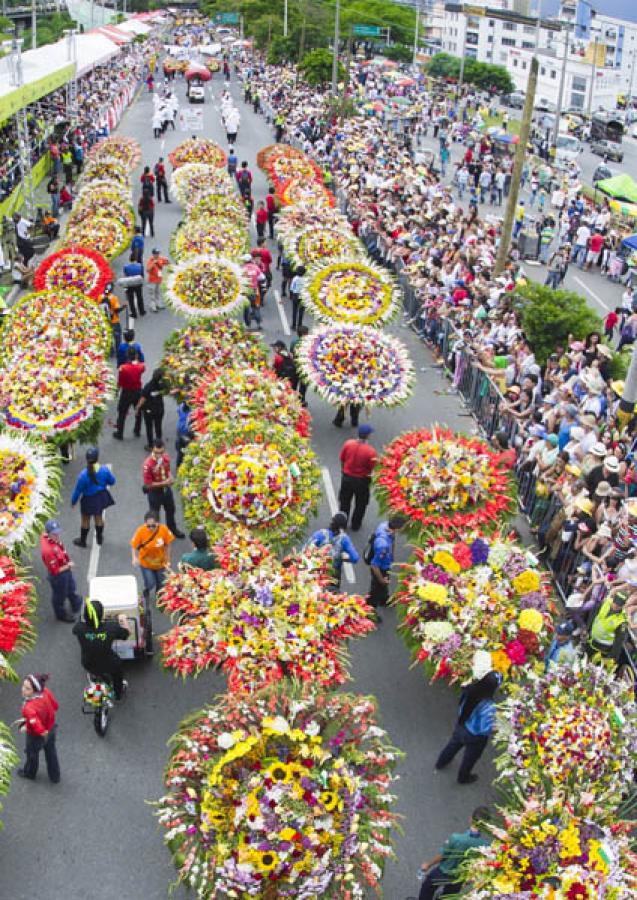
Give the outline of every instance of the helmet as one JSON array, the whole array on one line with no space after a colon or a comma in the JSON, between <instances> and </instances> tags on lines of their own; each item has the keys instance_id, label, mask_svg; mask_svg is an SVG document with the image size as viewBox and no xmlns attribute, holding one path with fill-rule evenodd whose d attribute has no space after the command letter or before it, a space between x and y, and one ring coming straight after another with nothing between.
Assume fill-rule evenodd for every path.
<instances>
[{"instance_id":1,"label":"helmet","mask_svg":"<svg viewBox=\"0 0 637 900\"><path fill-rule=\"evenodd\" d=\"M96 447L90 447L86 452L86 459L87 463L94 463L98 461L99 457L99 449Z\"/></svg>"}]
</instances>

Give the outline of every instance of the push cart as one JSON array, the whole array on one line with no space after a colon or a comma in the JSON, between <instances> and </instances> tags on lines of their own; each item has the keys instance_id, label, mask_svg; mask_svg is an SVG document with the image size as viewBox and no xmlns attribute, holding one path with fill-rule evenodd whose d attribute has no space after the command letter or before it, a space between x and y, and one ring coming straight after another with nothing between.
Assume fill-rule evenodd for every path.
<instances>
[{"instance_id":1,"label":"push cart","mask_svg":"<svg viewBox=\"0 0 637 900\"><path fill-rule=\"evenodd\" d=\"M126 616L130 631L128 639L115 641L112 648L124 660L140 660L153 655L152 615L146 600L138 590L137 581L134 575L95 577L90 582L90 600L99 600L103 605L105 619L116 618L122 614Z\"/></svg>"}]
</instances>

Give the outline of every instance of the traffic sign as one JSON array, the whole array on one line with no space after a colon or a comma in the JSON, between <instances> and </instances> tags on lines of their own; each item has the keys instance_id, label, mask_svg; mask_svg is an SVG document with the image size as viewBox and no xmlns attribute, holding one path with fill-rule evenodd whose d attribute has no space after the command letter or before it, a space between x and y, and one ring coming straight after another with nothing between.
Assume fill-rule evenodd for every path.
<instances>
[{"instance_id":1,"label":"traffic sign","mask_svg":"<svg viewBox=\"0 0 637 900\"><path fill-rule=\"evenodd\" d=\"M364 37L380 37L382 29L378 26L360 25L354 25L352 30L354 35Z\"/></svg>"},{"instance_id":2,"label":"traffic sign","mask_svg":"<svg viewBox=\"0 0 637 900\"><path fill-rule=\"evenodd\" d=\"M225 13L220 13L215 16L215 23L220 24L234 25L239 24L239 12L227 12Z\"/></svg>"}]
</instances>

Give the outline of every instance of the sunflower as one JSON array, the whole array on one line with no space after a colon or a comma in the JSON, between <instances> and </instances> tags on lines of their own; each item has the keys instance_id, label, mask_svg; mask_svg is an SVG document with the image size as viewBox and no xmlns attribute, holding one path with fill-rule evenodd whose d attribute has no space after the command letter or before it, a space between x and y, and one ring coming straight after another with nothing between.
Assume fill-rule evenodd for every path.
<instances>
[{"instance_id":1,"label":"sunflower","mask_svg":"<svg viewBox=\"0 0 637 900\"><path fill-rule=\"evenodd\" d=\"M320 800L326 811L330 812L334 810L339 803L339 797L335 792L327 790L329 791L323 791L320 795Z\"/></svg>"},{"instance_id":2,"label":"sunflower","mask_svg":"<svg viewBox=\"0 0 637 900\"><path fill-rule=\"evenodd\" d=\"M269 850L264 851L255 851L253 854L254 863L261 872L266 874L271 872L279 865L279 858L276 852Z\"/></svg>"},{"instance_id":3,"label":"sunflower","mask_svg":"<svg viewBox=\"0 0 637 900\"><path fill-rule=\"evenodd\" d=\"M292 774L288 765L284 763L276 762L269 767L265 772L265 776L270 778L273 782L282 783L287 783L292 779Z\"/></svg>"}]
</instances>

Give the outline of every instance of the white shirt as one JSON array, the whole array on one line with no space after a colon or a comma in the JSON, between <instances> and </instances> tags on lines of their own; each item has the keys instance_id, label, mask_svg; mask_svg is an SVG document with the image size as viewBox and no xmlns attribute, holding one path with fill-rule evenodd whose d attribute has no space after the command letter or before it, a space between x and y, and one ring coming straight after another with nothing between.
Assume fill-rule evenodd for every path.
<instances>
[{"instance_id":1,"label":"white shirt","mask_svg":"<svg viewBox=\"0 0 637 900\"><path fill-rule=\"evenodd\" d=\"M19 238L26 240L29 236L29 230L32 223L28 220L22 217L21 217L15 226L16 233Z\"/></svg>"},{"instance_id":2,"label":"white shirt","mask_svg":"<svg viewBox=\"0 0 637 900\"><path fill-rule=\"evenodd\" d=\"M589 227L585 225L581 225L578 229L576 235L576 244L581 245L586 245L591 235L591 232Z\"/></svg>"}]
</instances>

